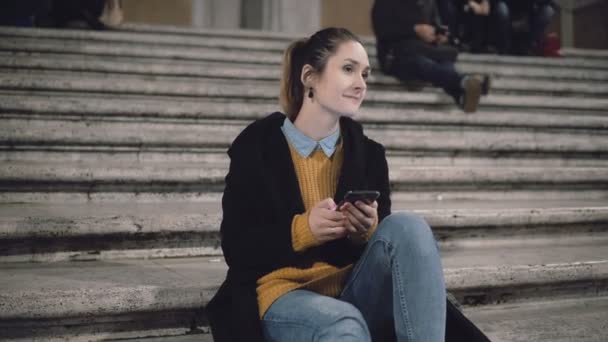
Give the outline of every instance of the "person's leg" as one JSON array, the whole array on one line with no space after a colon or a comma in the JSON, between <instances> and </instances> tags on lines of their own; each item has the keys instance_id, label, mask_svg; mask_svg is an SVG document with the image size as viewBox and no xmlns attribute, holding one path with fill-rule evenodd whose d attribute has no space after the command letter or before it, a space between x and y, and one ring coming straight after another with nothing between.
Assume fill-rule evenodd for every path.
<instances>
[{"instance_id":1,"label":"person's leg","mask_svg":"<svg viewBox=\"0 0 608 342\"><path fill-rule=\"evenodd\" d=\"M494 44L496 47L499 54L507 54L511 52L511 24L510 11L507 5L504 1L497 1L491 11L491 22L493 22Z\"/></svg>"},{"instance_id":2,"label":"person's leg","mask_svg":"<svg viewBox=\"0 0 608 342\"><path fill-rule=\"evenodd\" d=\"M391 320L398 342L413 342L418 341L435 342L444 341L446 321L446 296L442 265L435 239L428 224L419 216L409 213L395 213L385 218L380 224L368 243L345 286L340 298L352 304L360 310L375 340L384 340L383 331Z\"/></svg>"},{"instance_id":3,"label":"person's leg","mask_svg":"<svg viewBox=\"0 0 608 342\"><path fill-rule=\"evenodd\" d=\"M282 296L272 304L261 320L262 328L265 338L269 342L281 341L324 342L343 341L354 342L371 342L370 334L366 323L359 310L351 304L334 298L325 296L306 290L294 290Z\"/></svg>"},{"instance_id":4,"label":"person's leg","mask_svg":"<svg viewBox=\"0 0 608 342\"><path fill-rule=\"evenodd\" d=\"M530 49L536 50L542 46L543 42L543 36L547 27L550 23L555 11L551 5L543 5L536 8L534 8L530 16L530 33L529 40L528 44Z\"/></svg>"},{"instance_id":5,"label":"person's leg","mask_svg":"<svg viewBox=\"0 0 608 342\"><path fill-rule=\"evenodd\" d=\"M471 53L481 53L483 48L484 40L486 33L484 25L486 17L481 15L469 14L468 19L470 27L471 47Z\"/></svg>"},{"instance_id":6,"label":"person's leg","mask_svg":"<svg viewBox=\"0 0 608 342\"><path fill-rule=\"evenodd\" d=\"M408 56L397 56L394 60L391 74L403 82L418 80L426 82L430 82L433 86L441 87L447 94L451 96L459 107L468 113L475 112L479 103L481 92L481 81L474 77L468 77L468 75L462 75L455 70L453 63L449 62L439 63L426 57L419 55L412 55Z\"/></svg>"},{"instance_id":7,"label":"person's leg","mask_svg":"<svg viewBox=\"0 0 608 342\"><path fill-rule=\"evenodd\" d=\"M392 72L397 78L403 82L417 80L431 83L433 86L440 87L447 93L457 99L461 93L461 83L462 77L453 67L453 63L438 63L426 57L419 55L413 55L411 56L396 56Z\"/></svg>"}]
</instances>

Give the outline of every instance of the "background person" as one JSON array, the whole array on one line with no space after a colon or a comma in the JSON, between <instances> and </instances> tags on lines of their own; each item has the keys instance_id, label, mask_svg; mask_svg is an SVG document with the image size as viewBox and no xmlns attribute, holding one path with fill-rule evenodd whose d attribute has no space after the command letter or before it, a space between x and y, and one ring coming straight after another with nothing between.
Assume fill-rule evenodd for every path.
<instances>
[{"instance_id":1,"label":"background person","mask_svg":"<svg viewBox=\"0 0 608 342\"><path fill-rule=\"evenodd\" d=\"M378 58L384 73L395 77L404 82L415 80L428 82L435 86L440 87L453 98L456 104L465 112L470 113L476 111L482 94L487 94L490 86L489 76L480 77L461 74L454 67L458 52L455 47L447 45L448 35L444 32L437 32L441 25L434 0L375 0L372 10L372 23L376 39Z\"/></svg>"}]
</instances>

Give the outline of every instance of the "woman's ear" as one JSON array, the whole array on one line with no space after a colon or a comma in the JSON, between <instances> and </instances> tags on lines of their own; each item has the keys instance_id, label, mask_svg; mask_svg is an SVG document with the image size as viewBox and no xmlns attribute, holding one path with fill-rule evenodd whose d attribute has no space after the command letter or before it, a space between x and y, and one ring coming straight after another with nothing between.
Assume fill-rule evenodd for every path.
<instances>
[{"instance_id":1,"label":"woman's ear","mask_svg":"<svg viewBox=\"0 0 608 342\"><path fill-rule=\"evenodd\" d=\"M311 65L307 64L302 68L301 77L301 81L305 88L309 88L314 87L315 76L315 72L313 67Z\"/></svg>"}]
</instances>

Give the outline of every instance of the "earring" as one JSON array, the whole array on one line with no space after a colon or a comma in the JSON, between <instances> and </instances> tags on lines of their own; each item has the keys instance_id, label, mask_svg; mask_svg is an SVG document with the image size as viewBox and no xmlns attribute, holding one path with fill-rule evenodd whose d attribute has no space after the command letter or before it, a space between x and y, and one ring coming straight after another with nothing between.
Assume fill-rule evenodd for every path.
<instances>
[{"instance_id":1,"label":"earring","mask_svg":"<svg viewBox=\"0 0 608 342\"><path fill-rule=\"evenodd\" d=\"M313 93L313 89L312 87L309 89L308 96L311 100L312 99L314 95Z\"/></svg>"}]
</instances>

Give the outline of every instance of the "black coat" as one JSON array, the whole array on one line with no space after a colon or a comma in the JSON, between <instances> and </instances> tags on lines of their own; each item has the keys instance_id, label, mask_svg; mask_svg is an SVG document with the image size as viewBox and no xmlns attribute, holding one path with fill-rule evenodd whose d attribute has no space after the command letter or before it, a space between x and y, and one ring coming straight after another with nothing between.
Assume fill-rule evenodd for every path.
<instances>
[{"instance_id":1,"label":"black coat","mask_svg":"<svg viewBox=\"0 0 608 342\"><path fill-rule=\"evenodd\" d=\"M456 61L458 53L457 49L449 45L436 45L425 42L419 38L414 29L415 24L426 24L437 27L441 25L438 9L434 0L375 0L372 8L371 19L376 41L377 57L382 71L390 75L402 73L393 69L401 64L398 60L420 55L441 63Z\"/></svg>"},{"instance_id":2,"label":"black coat","mask_svg":"<svg viewBox=\"0 0 608 342\"><path fill-rule=\"evenodd\" d=\"M375 0L372 9L372 24L375 35L378 40L391 42L392 41L401 41L414 39L419 39L414 30L414 25L419 24L428 24L432 26L440 25L439 13L434 0Z\"/></svg>"},{"instance_id":3,"label":"black coat","mask_svg":"<svg viewBox=\"0 0 608 342\"><path fill-rule=\"evenodd\" d=\"M222 248L229 269L226 279L206 309L215 342L240 341L263 342L255 282L263 275L286 266L307 267L318 257L339 268L356 262L365 246L356 246L346 239L335 240L303 253L297 253L292 249L291 227L292 217L305 211L295 171L287 142L280 128L285 117L282 113L276 112L251 124L237 137L228 151L231 161L222 201L223 215L221 226ZM378 214L380 220L389 215L391 208L388 169L384 148L364 135L360 124L348 118L341 118L340 123L344 153L344 159L334 199L337 203L348 190L378 190L382 194L378 200Z\"/></svg>"}]
</instances>

